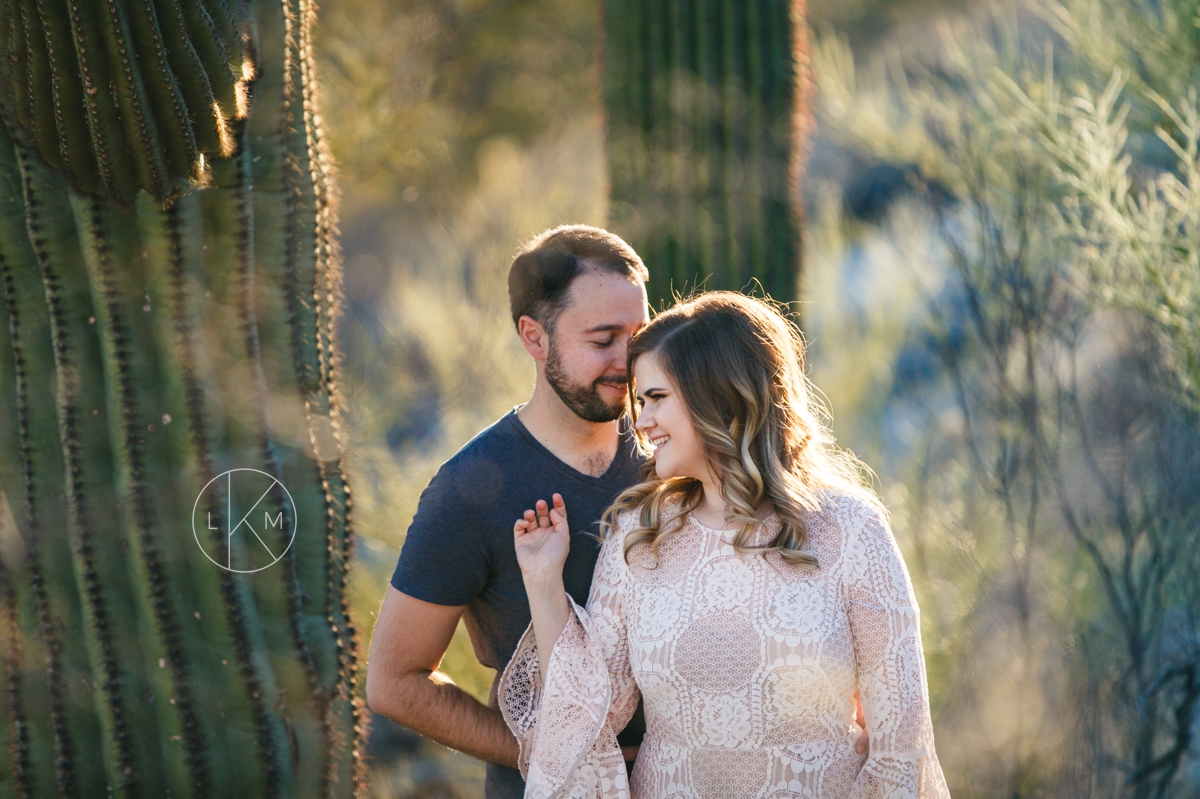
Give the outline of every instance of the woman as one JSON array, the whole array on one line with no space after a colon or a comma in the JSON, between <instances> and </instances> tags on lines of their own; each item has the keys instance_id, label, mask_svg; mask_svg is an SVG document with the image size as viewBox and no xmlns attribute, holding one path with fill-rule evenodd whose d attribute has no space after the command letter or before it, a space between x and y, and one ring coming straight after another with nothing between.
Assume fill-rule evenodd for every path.
<instances>
[{"instance_id":1,"label":"woman","mask_svg":"<svg viewBox=\"0 0 1200 799\"><path fill-rule=\"evenodd\" d=\"M501 679L501 709L519 741L527 798L552 796L655 799L674 797L949 797L934 747L915 596L879 500L862 482L863 468L853 456L836 448L802 370L803 347L796 329L766 302L727 292L713 292L676 306L656 318L630 343L631 405L639 440L654 448L643 482L623 493L604 516L606 534L586 608L577 607L563 589L561 572L569 541L567 510L558 494L515 522L514 538L532 613L531 624ZM615 736L636 708L639 694L644 698L647 732L629 781ZM858 755L854 699L859 689L870 739L869 755Z\"/></svg>"}]
</instances>

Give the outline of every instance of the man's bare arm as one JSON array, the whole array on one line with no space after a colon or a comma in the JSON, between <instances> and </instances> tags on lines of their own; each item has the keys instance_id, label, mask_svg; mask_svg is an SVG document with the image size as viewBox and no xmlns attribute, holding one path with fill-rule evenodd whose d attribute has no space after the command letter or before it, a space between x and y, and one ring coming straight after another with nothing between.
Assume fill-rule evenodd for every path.
<instances>
[{"instance_id":1,"label":"man's bare arm","mask_svg":"<svg viewBox=\"0 0 1200 799\"><path fill-rule=\"evenodd\" d=\"M368 663L366 689L367 704L372 710L446 746L485 761L516 768L519 746L499 712L484 705L455 685L447 675L437 671L463 611L464 606L446 606L425 602L409 596L389 585L375 626Z\"/></svg>"}]
</instances>

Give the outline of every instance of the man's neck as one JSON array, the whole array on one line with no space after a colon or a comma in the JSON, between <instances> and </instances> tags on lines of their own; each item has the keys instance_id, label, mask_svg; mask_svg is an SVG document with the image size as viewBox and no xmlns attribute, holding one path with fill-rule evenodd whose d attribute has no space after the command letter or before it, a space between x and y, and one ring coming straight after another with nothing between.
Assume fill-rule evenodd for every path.
<instances>
[{"instance_id":1,"label":"man's neck","mask_svg":"<svg viewBox=\"0 0 1200 799\"><path fill-rule=\"evenodd\" d=\"M555 456L576 470L592 476L601 476L607 471L616 454L618 442L618 422L595 423L582 419L569 409L547 383L539 379L531 399L517 411L517 416L533 437Z\"/></svg>"}]
</instances>

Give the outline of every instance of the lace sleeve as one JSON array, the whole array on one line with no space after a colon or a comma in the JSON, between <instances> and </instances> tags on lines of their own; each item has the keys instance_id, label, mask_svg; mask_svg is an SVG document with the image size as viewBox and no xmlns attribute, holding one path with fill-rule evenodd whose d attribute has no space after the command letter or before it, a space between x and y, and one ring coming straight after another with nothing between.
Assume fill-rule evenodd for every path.
<instances>
[{"instance_id":1,"label":"lace sleeve","mask_svg":"<svg viewBox=\"0 0 1200 799\"><path fill-rule=\"evenodd\" d=\"M635 711L638 697L629 663L623 609L626 566L622 553L623 531L629 528L618 521L617 529L602 547L585 610L568 598L571 612L565 628L553 646L544 681L539 673L537 643L530 624L501 678L498 690L502 715L520 743L519 767L527 783L525 796L529 799L563 796L581 799L629 799L625 764L616 737Z\"/></svg>"},{"instance_id":2,"label":"lace sleeve","mask_svg":"<svg viewBox=\"0 0 1200 799\"><path fill-rule=\"evenodd\" d=\"M918 607L906 567L890 529L879 512L864 504L850 509L843 588L852 634L862 702L870 737L869 756L856 778L851 794L852 799L904 796L920 799L949 799L949 794L934 747L926 674L920 635Z\"/></svg>"}]
</instances>

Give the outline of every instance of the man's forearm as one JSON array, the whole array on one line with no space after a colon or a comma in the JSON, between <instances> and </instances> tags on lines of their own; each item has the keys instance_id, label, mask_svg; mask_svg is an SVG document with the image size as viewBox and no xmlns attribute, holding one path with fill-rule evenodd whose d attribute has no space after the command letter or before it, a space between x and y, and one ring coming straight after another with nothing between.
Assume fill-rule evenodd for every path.
<instances>
[{"instance_id":1,"label":"man's forearm","mask_svg":"<svg viewBox=\"0 0 1200 799\"><path fill-rule=\"evenodd\" d=\"M453 683L448 676L440 672L415 673L393 681L383 697L376 700L371 706L373 710L443 745L482 760L513 768L517 766L518 744L499 712L484 705Z\"/></svg>"}]
</instances>

